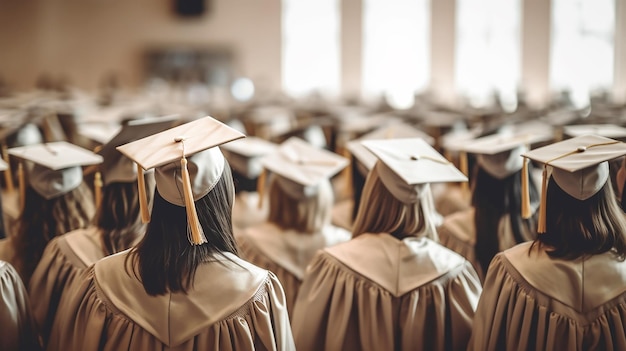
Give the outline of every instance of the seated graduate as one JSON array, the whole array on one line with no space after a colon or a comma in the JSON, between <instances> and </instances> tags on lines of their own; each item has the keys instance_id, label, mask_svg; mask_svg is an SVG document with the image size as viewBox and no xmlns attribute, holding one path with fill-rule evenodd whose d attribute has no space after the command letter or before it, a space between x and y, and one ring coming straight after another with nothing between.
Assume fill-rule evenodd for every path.
<instances>
[{"instance_id":1,"label":"seated graduate","mask_svg":"<svg viewBox=\"0 0 626 351\"><path fill-rule=\"evenodd\" d=\"M624 350L626 345L626 221L612 189L607 161L626 154L626 144L610 139L592 135L587 135L552 144L523 154L528 158L545 164L544 169L538 235L535 241L518 245L495 256L487 274L482 295L476 314L469 350ZM553 171L548 176L548 167Z\"/></svg>"},{"instance_id":2,"label":"seated graduate","mask_svg":"<svg viewBox=\"0 0 626 351\"><path fill-rule=\"evenodd\" d=\"M330 224L334 196L330 178L346 166L348 162L345 158L326 150L319 149L295 136L282 143L277 152L264 157L261 161L266 170L272 172L270 179L268 193L269 212L267 221L244 230L236 237L243 258L275 273L285 289L288 312L292 314L294 305L307 265L318 250L349 240L352 235L346 230Z\"/></svg>"},{"instance_id":3,"label":"seated graduate","mask_svg":"<svg viewBox=\"0 0 626 351\"><path fill-rule=\"evenodd\" d=\"M235 184L236 196L234 204L232 217L235 236L241 230L246 228L266 221L267 217L267 206L259 206L260 199L257 187L258 181L263 169L260 161L263 157L276 151L279 145L257 137L252 136L225 144L221 148L232 169Z\"/></svg>"},{"instance_id":4,"label":"seated graduate","mask_svg":"<svg viewBox=\"0 0 626 351\"><path fill-rule=\"evenodd\" d=\"M469 339L474 312L481 290L479 278L469 262L459 255L437 243L436 229L431 215L433 208L429 183L467 181L466 177L422 139L399 139L395 140L372 140L363 142L379 159L367 177L353 233L353 240L320 251L309 265L297 299L293 317L293 330L298 350L457 350L465 348Z\"/></svg>"},{"instance_id":5,"label":"seated graduate","mask_svg":"<svg viewBox=\"0 0 626 351\"><path fill-rule=\"evenodd\" d=\"M31 312L31 308L28 296L25 288L17 272L8 262L0 261L0 350L7 351L32 350L37 350L41 349L41 345L35 323Z\"/></svg>"},{"instance_id":6,"label":"seated graduate","mask_svg":"<svg viewBox=\"0 0 626 351\"><path fill-rule=\"evenodd\" d=\"M358 212L363 187L366 177L376 162L376 157L364 147L360 144L364 140L397 139L410 138L422 138L432 146L435 140L422 131L408 124L398 121L393 121L375 130L363 135L357 139L347 142L345 148L350 154L350 167L348 170L348 186L351 188L349 192L351 197L341 201L335 205L333 209L332 220L333 224L351 230L355 218Z\"/></svg>"},{"instance_id":7,"label":"seated graduate","mask_svg":"<svg viewBox=\"0 0 626 351\"><path fill-rule=\"evenodd\" d=\"M141 242L133 248L104 258L85 271L80 282L63 294L48 343L48 350L93 350L112 349L142 350L157 349L196 350L202 349L237 350L293 350L294 346L282 288L277 278L270 272L255 266L239 258L232 230L231 214L234 196L234 188L229 166L218 146L244 136L211 117L205 117L119 147L120 151L146 170L154 168L156 185L150 223ZM145 198L139 205L147 205Z\"/></svg>"},{"instance_id":8,"label":"seated graduate","mask_svg":"<svg viewBox=\"0 0 626 351\"><path fill-rule=\"evenodd\" d=\"M528 150L528 145L544 139L544 135L523 133L512 135L493 135L476 139L465 144L464 150L477 155L472 182L472 207L445 217L443 224L438 229L439 237L442 244L465 257L472 263L482 280L493 257L499 252L526 241L532 241L536 236L536 220L539 201L539 193L535 183L531 178L525 185L529 190L523 190L522 177L529 175L523 168L524 163L521 155ZM522 194L529 194L531 206L522 213Z\"/></svg>"},{"instance_id":9,"label":"seated graduate","mask_svg":"<svg viewBox=\"0 0 626 351\"><path fill-rule=\"evenodd\" d=\"M21 211L14 234L0 242L0 258L11 263L19 273L25 285L27 285L41 257L48 242L55 237L77 229L87 227L94 216L95 208L92 192L83 180L82 166L98 164L102 162L102 157L87 150L66 142L55 142L51 143L32 145L8 149L10 155L26 161L26 164L20 163L19 180Z\"/></svg>"},{"instance_id":10,"label":"seated graduate","mask_svg":"<svg viewBox=\"0 0 626 351\"><path fill-rule=\"evenodd\" d=\"M114 148L120 145L159 132L171 126L174 119L147 119L140 121L132 121L125 125L122 130L98 151L105 161L98 167L103 171L96 173L96 182L103 182L104 186L100 189L97 183L95 193L97 209L93 223L89 227L78 229L52 239L48 244L31 278L28 289L34 315L45 344L47 341L62 293L79 276L82 271L102 258L126 249L137 243L143 235L145 228L141 219L137 182L137 170L134 163ZM147 173L148 189L153 189L154 182L152 173Z\"/></svg>"}]
</instances>

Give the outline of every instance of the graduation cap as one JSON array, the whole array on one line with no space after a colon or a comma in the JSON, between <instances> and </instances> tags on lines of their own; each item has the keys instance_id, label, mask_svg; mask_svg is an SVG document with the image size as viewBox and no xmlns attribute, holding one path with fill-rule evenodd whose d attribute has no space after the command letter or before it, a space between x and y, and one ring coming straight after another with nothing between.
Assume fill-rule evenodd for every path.
<instances>
[{"instance_id":1,"label":"graduation cap","mask_svg":"<svg viewBox=\"0 0 626 351\"><path fill-rule=\"evenodd\" d=\"M407 139L373 140L367 140L360 142L380 160L377 164L380 179L393 196L402 202L408 204L417 202L419 198L419 190L421 185L433 183L452 182L467 182L467 177L425 141L420 138L411 138Z\"/></svg>"},{"instance_id":2,"label":"graduation cap","mask_svg":"<svg viewBox=\"0 0 626 351\"><path fill-rule=\"evenodd\" d=\"M538 233L545 233L546 227L546 200L548 174L547 167L552 166L552 176L558 186L575 199L585 200L597 193L609 179L609 170L608 161L626 154L626 143L595 135L585 135L552 144L523 154L524 157L544 164L541 192L541 199L538 229Z\"/></svg>"},{"instance_id":3,"label":"graduation cap","mask_svg":"<svg viewBox=\"0 0 626 351\"><path fill-rule=\"evenodd\" d=\"M261 162L264 168L279 176L277 180L282 189L292 198L302 198L313 196L317 191L317 186L323 179L327 179L331 177L347 166L349 162L346 158L329 151L315 147L303 140L296 137L292 137L281 144L277 151L263 158ZM259 189L260 199L263 197Z\"/></svg>"},{"instance_id":4,"label":"graduation cap","mask_svg":"<svg viewBox=\"0 0 626 351\"><path fill-rule=\"evenodd\" d=\"M149 221L147 202L142 174L143 170L155 169L155 175L156 187L160 195L167 201L175 205L185 207L187 213L189 240L192 245L200 245L207 242L198 219L194 201L198 200L209 193L222 176L225 160L218 146L231 141L245 137L243 134L209 116L164 131L118 147L119 151L137 164L140 201L143 222Z\"/></svg>"},{"instance_id":5,"label":"graduation cap","mask_svg":"<svg viewBox=\"0 0 626 351\"><path fill-rule=\"evenodd\" d=\"M240 139L224 145L221 147L232 168L242 175L250 179L254 179L260 175L263 169L261 162L261 158L274 152L278 149L279 145L258 137L251 136L244 139Z\"/></svg>"},{"instance_id":6,"label":"graduation cap","mask_svg":"<svg viewBox=\"0 0 626 351\"><path fill-rule=\"evenodd\" d=\"M20 159L32 162L32 166L28 170L28 181L32 188L43 197L48 200L65 194L77 188L83 182L83 174L81 166L87 166L102 163L102 157L90 151L64 141L56 142L18 147L9 149L9 154ZM18 170L20 186L20 200L23 207L25 191L25 180L23 167L21 162Z\"/></svg>"},{"instance_id":7,"label":"graduation cap","mask_svg":"<svg viewBox=\"0 0 626 351\"><path fill-rule=\"evenodd\" d=\"M583 125L571 125L562 127L565 134L570 137L574 137L592 134L609 138L617 139L621 139L626 138L626 128L617 125L611 124L587 124Z\"/></svg>"}]
</instances>

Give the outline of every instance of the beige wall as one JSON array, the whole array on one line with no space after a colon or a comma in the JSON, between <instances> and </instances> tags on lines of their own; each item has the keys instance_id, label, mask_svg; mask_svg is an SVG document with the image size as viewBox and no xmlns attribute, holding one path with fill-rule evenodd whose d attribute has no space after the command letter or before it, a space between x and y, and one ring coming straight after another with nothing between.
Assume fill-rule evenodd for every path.
<instances>
[{"instance_id":1,"label":"beige wall","mask_svg":"<svg viewBox=\"0 0 626 351\"><path fill-rule=\"evenodd\" d=\"M279 89L281 67L280 0L207 0L211 10L200 18L183 19L174 15L171 10L171 0L32 0L22 1L0 0L0 74L21 88L31 87L39 72L67 75L74 84L89 89L94 89L102 75L110 71L118 72L123 84L135 86L142 81L141 60L143 50L152 46L178 44L192 46L224 46L232 49L237 56L236 69L238 73L268 84L273 89Z\"/></svg>"},{"instance_id":2,"label":"beige wall","mask_svg":"<svg viewBox=\"0 0 626 351\"><path fill-rule=\"evenodd\" d=\"M0 74L20 89L31 88L40 72L67 75L74 84L87 89L94 89L103 75L112 71L119 74L124 85L137 86L142 82L141 55L145 48L161 45L177 44L194 46L215 45L231 48L235 53L237 74L252 77L259 88L276 91L281 87L281 0L206 0L211 10L201 18L181 19L171 12L171 0L0 0ZM523 0L522 67L522 86L528 91L530 103L543 104L549 97L550 0ZM454 99L454 43L456 0L432 0L431 62L432 66L431 85L434 92L446 102ZM362 23L361 15L363 0L341 0L342 32L341 66L342 93L352 96L359 94L361 85ZM614 91L626 101L626 59L626 4L626 0L615 0L618 4L615 71L616 75Z\"/></svg>"}]
</instances>

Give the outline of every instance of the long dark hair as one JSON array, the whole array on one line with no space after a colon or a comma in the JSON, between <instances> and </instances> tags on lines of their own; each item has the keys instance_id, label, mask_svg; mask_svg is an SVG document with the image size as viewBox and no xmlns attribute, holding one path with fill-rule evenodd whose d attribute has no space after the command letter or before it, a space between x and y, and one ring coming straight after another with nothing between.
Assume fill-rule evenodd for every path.
<instances>
[{"instance_id":1,"label":"long dark hair","mask_svg":"<svg viewBox=\"0 0 626 351\"><path fill-rule=\"evenodd\" d=\"M494 178L478 164L475 167L474 185L472 193L472 204L475 209L474 221L475 219L476 238L475 249L476 257L485 273L494 256L499 252L498 230L502 216L508 214L510 218L512 233L516 243L532 240L536 234L536 212L528 219L523 219L521 215L521 180L522 174L521 170L503 179ZM536 204L539 200L539 192L534 182L529 181L529 192L531 204ZM531 233L533 237L529 239L527 233ZM529 171L533 166L529 164Z\"/></svg>"},{"instance_id":2,"label":"long dark hair","mask_svg":"<svg viewBox=\"0 0 626 351\"><path fill-rule=\"evenodd\" d=\"M134 274L141 280L145 290L151 296L161 295L170 292L185 292L192 286L196 271L200 264L226 252L238 254L232 227L232 210L234 195L234 187L230 168L226 162L222 176L213 189L206 195L195 202L197 213L208 243L196 246L189 244L187 233L187 218L185 208L170 203L163 199L159 193L155 191L151 220L143 239L131 252L127 259L127 269L133 269ZM129 263L137 270L129 267Z\"/></svg>"},{"instance_id":3,"label":"long dark hair","mask_svg":"<svg viewBox=\"0 0 626 351\"><path fill-rule=\"evenodd\" d=\"M538 244L547 246L547 252L552 257L567 259L574 259L588 255L596 255L613 250L622 261L626 256L626 220L614 194L610 180L606 182L602 189L588 199L582 201L574 198L561 189L554 180L550 179L547 191L546 226L546 233L539 235L533 245Z\"/></svg>"},{"instance_id":4,"label":"long dark hair","mask_svg":"<svg viewBox=\"0 0 626 351\"><path fill-rule=\"evenodd\" d=\"M143 233L145 226L141 221L139 203L137 183L120 182L116 182L104 186L102 190L102 202L99 206L94 219L94 223L100 229L100 236L106 256L125 250L130 247ZM146 184L150 183L147 179ZM150 194L153 192L146 192Z\"/></svg>"},{"instance_id":5,"label":"long dark hair","mask_svg":"<svg viewBox=\"0 0 626 351\"><path fill-rule=\"evenodd\" d=\"M41 196L30 186L26 186L24 208L16 225L16 234L12 240L17 257L23 262L24 269L22 278L27 284L36 267L48 242L55 237L76 229L87 227L92 219L95 211L92 193L85 183L81 183L77 188L63 195L48 200Z\"/></svg>"}]
</instances>

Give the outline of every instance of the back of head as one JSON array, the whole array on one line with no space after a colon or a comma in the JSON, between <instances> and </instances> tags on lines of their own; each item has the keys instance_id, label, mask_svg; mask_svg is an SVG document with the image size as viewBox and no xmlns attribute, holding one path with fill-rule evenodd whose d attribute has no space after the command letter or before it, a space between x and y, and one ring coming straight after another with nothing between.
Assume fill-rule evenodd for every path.
<instances>
[{"instance_id":1,"label":"back of head","mask_svg":"<svg viewBox=\"0 0 626 351\"><path fill-rule=\"evenodd\" d=\"M365 182L357 216L354 223L353 236L357 236L366 233L389 233L399 238L411 236L423 236L433 239L437 239L436 229L431 215L434 210L433 202L429 184L422 184L419 195L419 201L408 203L402 202L393 195L381 180L379 172L384 165L379 161L370 172Z\"/></svg>"},{"instance_id":2,"label":"back of head","mask_svg":"<svg viewBox=\"0 0 626 351\"><path fill-rule=\"evenodd\" d=\"M573 259L588 255L598 254L613 250L622 260L626 255L626 220L614 194L610 180L606 181L599 191L584 200L577 199L570 195L559 186L555 179L551 178L547 187L546 232L538 236L537 242L546 245L551 256L569 259Z\"/></svg>"},{"instance_id":3,"label":"back of head","mask_svg":"<svg viewBox=\"0 0 626 351\"><path fill-rule=\"evenodd\" d=\"M275 174L270 181L269 196L269 208L268 221L277 225L283 229L288 230L293 230L298 232L310 234L320 232L324 227L330 223L332 207L334 200L333 189L329 179L325 178L321 179L314 187L305 187L284 177Z\"/></svg>"}]
</instances>

